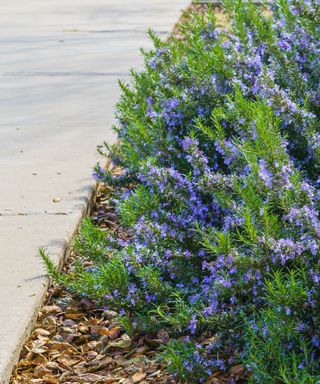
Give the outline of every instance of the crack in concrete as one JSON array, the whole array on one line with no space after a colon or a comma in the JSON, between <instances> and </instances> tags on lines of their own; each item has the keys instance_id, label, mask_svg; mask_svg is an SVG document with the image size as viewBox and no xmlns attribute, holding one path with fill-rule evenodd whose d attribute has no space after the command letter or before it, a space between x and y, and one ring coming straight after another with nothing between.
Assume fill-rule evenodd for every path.
<instances>
[{"instance_id":1,"label":"crack in concrete","mask_svg":"<svg viewBox=\"0 0 320 384\"><path fill-rule=\"evenodd\" d=\"M32 72L20 71L22 72L7 72L2 75L5 77L44 77L42 76L49 77L68 77L66 76L73 77L102 77L100 76L106 77L110 76L111 77L128 76L130 74L127 72L46 72L42 71Z\"/></svg>"},{"instance_id":2,"label":"crack in concrete","mask_svg":"<svg viewBox=\"0 0 320 384\"><path fill-rule=\"evenodd\" d=\"M138 30L89 30L88 33L124 33L134 33L146 35L146 31ZM159 30L161 31L156 31L156 33L160 35L167 35L168 32L167 31L163 31Z\"/></svg>"}]
</instances>

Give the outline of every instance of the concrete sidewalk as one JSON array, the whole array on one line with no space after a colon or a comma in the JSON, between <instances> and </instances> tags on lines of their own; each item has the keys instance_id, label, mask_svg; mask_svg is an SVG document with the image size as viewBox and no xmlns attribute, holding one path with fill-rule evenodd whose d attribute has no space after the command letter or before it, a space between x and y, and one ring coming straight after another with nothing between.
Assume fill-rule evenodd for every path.
<instances>
[{"instance_id":1,"label":"concrete sidewalk","mask_svg":"<svg viewBox=\"0 0 320 384\"><path fill-rule=\"evenodd\" d=\"M47 247L51 255L58 260L65 252L68 243L86 209L94 185L91 178L92 168L96 160L95 147L104 140L114 140L111 130L114 113L114 105L119 95L117 78L128 79L128 68L141 66L142 61L138 48L150 46L145 32L149 26L163 36L170 30L180 14L180 10L189 4L187 0L11 0L1 0L0 27L0 173L1 182L0 201L0 384L7 383L12 367L18 356L21 345L29 331L45 291L46 282L41 264L35 253L40 246ZM59 202L52 201L59 197Z\"/></svg>"}]
</instances>

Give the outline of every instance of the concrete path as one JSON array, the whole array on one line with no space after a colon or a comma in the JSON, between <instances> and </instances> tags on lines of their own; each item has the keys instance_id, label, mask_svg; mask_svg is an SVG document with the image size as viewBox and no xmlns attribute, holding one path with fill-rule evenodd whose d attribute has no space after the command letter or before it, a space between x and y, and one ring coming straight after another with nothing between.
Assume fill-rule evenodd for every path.
<instances>
[{"instance_id":1,"label":"concrete path","mask_svg":"<svg viewBox=\"0 0 320 384\"><path fill-rule=\"evenodd\" d=\"M138 48L150 46L145 32L149 26L164 36L172 27L189 0L0 0L0 181L0 384L6 384L12 368L18 356L21 345L30 328L44 293L46 282L40 262L35 253L40 246L47 247L51 255L59 260L65 252L68 242L85 210L93 188L91 177L92 167L96 160L95 147L104 140L115 140L111 131L114 112L114 105L119 95L117 78L128 79L128 68L140 66L142 61ZM53 203L54 198L60 198L59 202Z\"/></svg>"}]
</instances>

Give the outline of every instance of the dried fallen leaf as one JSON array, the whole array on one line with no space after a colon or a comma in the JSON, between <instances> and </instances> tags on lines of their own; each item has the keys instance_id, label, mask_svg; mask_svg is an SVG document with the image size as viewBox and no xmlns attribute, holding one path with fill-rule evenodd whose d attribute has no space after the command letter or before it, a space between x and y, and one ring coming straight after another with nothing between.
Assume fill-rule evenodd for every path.
<instances>
[{"instance_id":1,"label":"dried fallen leaf","mask_svg":"<svg viewBox=\"0 0 320 384\"><path fill-rule=\"evenodd\" d=\"M35 354L40 354L44 353L48 351L48 349L45 345L45 341L36 339L32 344L31 352Z\"/></svg>"},{"instance_id":2,"label":"dried fallen leaf","mask_svg":"<svg viewBox=\"0 0 320 384\"><path fill-rule=\"evenodd\" d=\"M59 380L52 375L46 375L44 376L43 377L44 383L49 384L59 384Z\"/></svg>"},{"instance_id":3,"label":"dried fallen leaf","mask_svg":"<svg viewBox=\"0 0 320 384\"><path fill-rule=\"evenodd\" d=\"M137 347L135 352L134 356L138 356L143 355L151 349L148 346L144 345L140 346L142 347Z\"/></svg>"},{"instance_id":4,"label":"dried fallen leaf","mask_svg":"<svg viewBox=\"0 0 320 384\"><path fill-rule=\"evenodd\" d=\"M80 374L75 377L71 377L70 380L71 381L75 380L74 381L82 383L108 383L108 377L105 376L92 373L87 373L83 374Z\"/></svg>"},{"instance_id":5,"label":"dried fallen leaf","mask_svg":"<svg viewBox=\"0 0 320 384\"><path fill-rule=\"evenodd\" d=\"M134 381L132 382L137 383L143 380L147 375L145 372L138 372L136 373L132 376L132 379Z\"/></svg>"},{"instance_id":6,"label":"dried fallen leaf","mask_svg":"<svg viewBox=\"0 0 320 384\"><path fill-rule=\"evenodd\" d=\"M122 335L121 338L116 340L109 343L108 347L111 347L125 349L130 347L131 345L131 340L129 336L125 334L126 335Z\"/></svg>"},{"instance_id":7,"label":"dried fallen leaf","mask_svg":"<svg viewBox=\"0 0 320 384\"><path fill-rule=\"evenodd\" d=\"M81 312L77 313L68 313L65 315L67 319L81 319L84 315L84 313L80 313Z\"/></svg>"},{"instance_id":8,"label":"dried fallen leaf","mask_svg":"<svg viewBox=\"0 0 320 384\"><path fill-rule=\"evenodd\" d=\"M44 366L40 365L40 366L35 367L33 373L34 377L38 378L42 378L46 375L50 375L51 373L51 371L47 368Z\"/></svg>"},{"instance_id":9,"label":"dried fallen leaf","mask_svg":"<svg viewBox=\"0 0 320 384\"><path fill-rule=\"evenodd\" d=\"M44 318L42 322L42 325L50 332L55 330L57 325L57 321L55 317L53 316L49 316L45 318Z\"/></svg>"},{"instance_id":10,"label":"dried fallen leaf","mask_svg":"<svg viewBox=\"0 0 320 384\"><path fill-rule=\"evenodd\" d=\"M105 328L107 327L102 327L98 329L98 333L101 335L110 336L108 337L112 338L116 336L117 338L120 332L120 327L117 326L111 329Z\"/></svg>"},{"instance_id":11,"label":"dried fallen leaf","mask_svg":"<svg viewBox=\"0 0 320 384\"><path fill-rule=\"evenodd\" d=\"M78 327L79 332L80 332L84 334L88 333L89 329L89 327L84 325L82 325Z\"/></svg>"},{"instance_id":12,"label":"dried fallen leaf","mask_svg":"<svg viewBox=\"0 0 320 384\"><path fill-rule=\"evenodd\" d=\"M35 365L42 365L47 363L48 362L45 356L41 355L38 355L32 359L32 363Z\"/></svg>"},{"instance_id":13,"label":"dried fallen leaf","mask_svg":"<svg viewBox=\"0 0 320 384\"><path fill-rule=\"evenodd\" d=\"M77 358L73 358L72 356L65 354L63 355L62 355L57 358L57 362L62 366L64 367L62 368L68 369L81 361L81 359Z\"/></svg>"},{"instance_id":14,"label":"dried fallen leaf","mask_svg":"<svg viewBox=\"0 0 320 384\"><path fill-rule=\"evenodd\" d=\"M89 351L90 350L94 350L96 347L98 343L97 341L91 341L82 346L82 350L84 353Z\"/></svg>"},{"instance_id":15,"label":"dried fallen leaf","mask_svg":"<svg viewBox=\"0 0 320 384\"><path fill-rule=\"evenodd\" d=\"M37 328L36 330L35 328L34 334L38 336L50 336L50 332L46 330L41 328Z\"/></svg>"},{"instance_id":16,"label":"dried fallen leaf","mask_svg":"<svg viewBox=\"0 0 320 384\"><path fill-rule=\"evenodd\" d=\"M47 305L49 306L45 306L42 308L42 312L46 314L52 314L61 313L62 311L62 310L59 306L55 305Z\"/></svg>"},{"instance_id":17,"label":"dried fallen leaf","mask_svg":"<svg viewBox=\"0 0 320 384\"><path fill-rule=\"evenodd\" d=\"M117 365L125 367L125 366L129 366L133 364L136 366L140 364L144 361L148 359L147 358L146 356L140 356L135 358L129 359L127 358L129 357L120 357L115 360L115 361Z\"/></svg>"}]
</instances>

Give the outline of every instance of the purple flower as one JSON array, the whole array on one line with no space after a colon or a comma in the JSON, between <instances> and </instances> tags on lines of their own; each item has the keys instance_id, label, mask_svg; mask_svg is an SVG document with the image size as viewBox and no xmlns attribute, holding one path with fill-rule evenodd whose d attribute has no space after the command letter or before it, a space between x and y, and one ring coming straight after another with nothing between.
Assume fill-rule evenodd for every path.
<instances>
[{"instance_id":1,"label":"purple flower","mask_svg":"<svg viewBox=\"0 0 320 384\"><path fill-rule=\"evenodd\" d=\"M191 333L191 334L195 334L197 326L197 322L196 315L193 315L189 323L189 329Z\"/></svg>"},{"instance_id":2,"label":"purple flower","mask_svg":"<svg viewBox=\"0 0 320 384\"><path fill-rule=\"evenodd\" d=\"M272 182L273 178L272 173L267 167L266 162L263 158L259 162L259 173L258 171L259 176L268 188L272 188Z\"/></svg>"},{"instance_id":3,"label":"purple flower","mask_svg":"<svg viewBox=\"0 0 320 384\"><path fill-rule=\"evenodd\" d=\"M282 49L287 51L291 50L291 46L287 41L283 39L279 39L278 42L278 46Z\"/></svg>"},{"instance_id":4,"label":"purple flower","mask_svg":"<svg viewBox=\"0 0 320 384\"><path fill-rule=\"evenodd\" d=\"M154 70L156 70L158 65L158 59L156 57L152 57L149 61L149 63L150 67Z\"/></svg>"}]
</instances>

